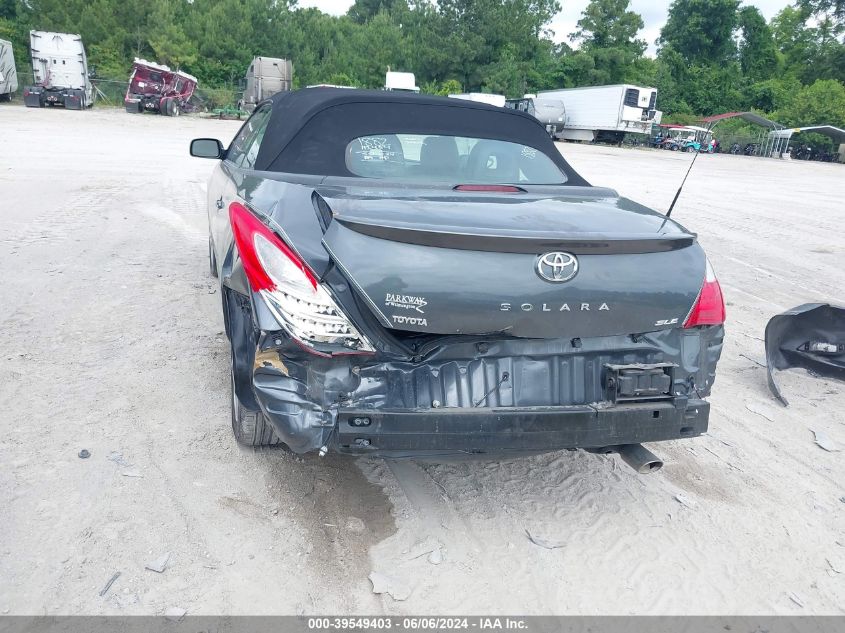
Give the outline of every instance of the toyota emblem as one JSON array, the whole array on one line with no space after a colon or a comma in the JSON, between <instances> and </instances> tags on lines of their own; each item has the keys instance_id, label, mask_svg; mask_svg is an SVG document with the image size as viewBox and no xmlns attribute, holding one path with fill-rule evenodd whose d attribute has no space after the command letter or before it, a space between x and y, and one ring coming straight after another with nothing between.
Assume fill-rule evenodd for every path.
<instances>
[{"instance_id":1,"label":"toyota emblem","mask_svg":"<svg viewBox=\"0 0 845 633\"><path fill-rule=\"evenodd\" d=\"M579 268L577 259L574 255L564 252L549 252L538 257L536 265L536 273L543 279L547 281L556 283L561 282L565 282L573 278L577 273Z\"/></svg>"}]
</instances>

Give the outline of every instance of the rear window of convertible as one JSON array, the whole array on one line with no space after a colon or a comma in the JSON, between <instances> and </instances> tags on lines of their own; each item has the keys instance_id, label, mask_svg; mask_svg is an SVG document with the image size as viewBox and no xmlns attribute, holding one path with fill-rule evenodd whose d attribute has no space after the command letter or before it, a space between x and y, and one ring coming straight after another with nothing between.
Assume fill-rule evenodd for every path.
<instances>
[{"instance_id":1,"label":"rear window of convertible","mask_svg":"<svg viewBox=\"0 0 845 633\"><path fill-rule=\"evenodd\" d=\"M498 140L452 136L396 133L364 136L353 139L346 147L346 165L349 171L357 176L368 178L408 180L431 182L498 184L561 184L566 182L566 176L545 153L535 148L521 144Z\"/></svg>"}]
</instances>

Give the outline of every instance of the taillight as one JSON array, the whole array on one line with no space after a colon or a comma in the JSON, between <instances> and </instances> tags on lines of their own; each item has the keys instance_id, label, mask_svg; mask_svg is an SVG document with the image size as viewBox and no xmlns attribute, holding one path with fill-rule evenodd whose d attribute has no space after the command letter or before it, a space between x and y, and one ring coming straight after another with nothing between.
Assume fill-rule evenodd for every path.
<instances>
[{"instance_id":1,"label":"taillight","mask_svg":"<svg viewBox=\"0 0 845 633\"><path fill-rule=\"evenodd\" d=\"M306 264L269 228L241 203L233 202L229 208L230 221L244 272L252 289L259 294L278 321L294 339L312 348L317 344L341 346L347 354L350 350L365 352L374 351L368 341L359 333Z\"/></svg>"},{"instance_id":2,"label":"taillight","mask_svg":"<svg viewBox=\"0 0 845 633\"><path fill-rule=\"evenodd\" d=\"M708 259L706 266L705 279L696 302L685 321L683 327L688 328L705 325L719 325L725 322L726 314L721 288L710 263Z\"/></svg>"}]
</instances>

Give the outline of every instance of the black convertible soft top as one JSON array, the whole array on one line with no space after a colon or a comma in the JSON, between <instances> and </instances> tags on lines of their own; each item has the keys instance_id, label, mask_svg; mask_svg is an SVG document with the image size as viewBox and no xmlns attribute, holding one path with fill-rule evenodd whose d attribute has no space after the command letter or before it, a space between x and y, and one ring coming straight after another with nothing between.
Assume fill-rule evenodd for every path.
<instances>
[{"instance_id":1,"label":"black convertible soft top","mask_svg":"<svg viewBox=\"0 0 845 633\"><path fill-rule=\"evenodd\" d=\"M275 94L272 98L272 114L255 163L255 170L333 176L353 176L346 166L345 155L347 145L355 138L378 134L426 134L503 140L530 146L546 154L566 175L568 185L589 185L566 162L540 122L526 113L466 100L399 92L319 87Z\"/></svg>"}]
</instances>

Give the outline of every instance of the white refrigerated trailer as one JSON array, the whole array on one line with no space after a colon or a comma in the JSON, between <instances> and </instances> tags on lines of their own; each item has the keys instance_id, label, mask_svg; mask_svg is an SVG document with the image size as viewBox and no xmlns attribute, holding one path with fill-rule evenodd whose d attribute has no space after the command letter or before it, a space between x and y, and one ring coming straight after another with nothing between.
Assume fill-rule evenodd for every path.
<instances>
[{"instance_id":1,"label":"white refrigerated trailer","mask_svg":"<svg viewBox=\"0 0 845 633\"><path fill-rule=\"evenodd\" d=\"M85 50L80 36L76 34L59 33L33 30L30 34L30 44L34 81L34 85L26 87L23 92L25 105L29 107L62 106L68 109L81 110L92 105L94 100L93 86L90 80Z\"/></svg>"},{"instance_id":2,"label":"white refrigerated trailer","mask_svg":"<svg viewBox=\"0 0 845 633\"><path fill-rule=\"evenodd\" d=\"M562 129L557 130L556 139L621 143L626 133L650 134L657 111L655 110L657 89L626 84L612 85L543 91L537 94L537 99L553 99L562 101L565 109L565 119Z\"/></svg>"},{"instance_id":3,"label":"white refrigerated trailer","mask_svg":"<svg viewBox=\"0 0 845 633\"><path fill-rule=\"evenodd\" d=\"M0 39L0 101L6 101L10 100L13 93L17 90L18 84L16 69L11 41Z\"/></svg>"}]
</instances>

